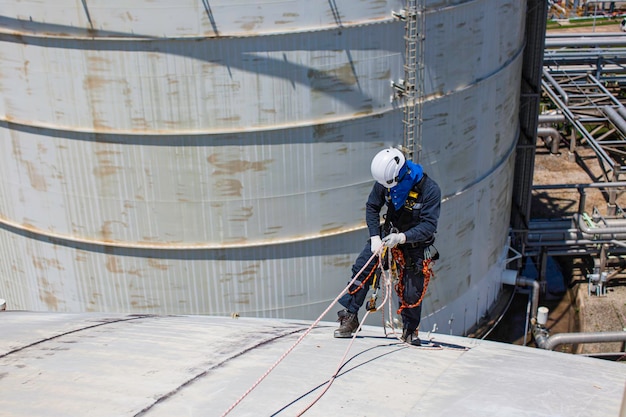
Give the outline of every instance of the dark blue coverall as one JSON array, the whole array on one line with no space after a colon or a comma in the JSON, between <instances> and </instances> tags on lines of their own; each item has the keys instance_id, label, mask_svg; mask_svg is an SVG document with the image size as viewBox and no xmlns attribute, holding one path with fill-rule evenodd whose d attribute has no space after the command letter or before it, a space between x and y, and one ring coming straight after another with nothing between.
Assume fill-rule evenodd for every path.
<instances>
[{"instance_id":1,"label":"dark blue coverall","mask_svg":"<svg viewBox=\"0 0 626 417\"><path fill-rule=\"evenodd\" d=\"M391 227L395 227L406 236L406 243L399 245L403 252L406 264L403 277L405 289L403 296L406 304L413 304L419 300L424 286L424 276L422 270L422 264L424 257L424 250L433 243L440 213L441 192L437 183L425 174L420 181L424 181L418 186L421 190L416 201L410 210L402 206L398 211L394 208L387 188L377 182L373 186L366 204L366 222L369 230L370 236L379 235L383 237L390 233ZM369 282L352 295L348 292L339 299L339 303L346 308L348 312L356 314L365 301L370 286ZM421 304L413 308L404 308L401 312L404 329L411 333L418 328L421 318ZM358 273L372 255L369 239L352 267L352 279ZM377 259L373 259L349 290L353 292L359 285L377 265ZM380 212L386 204L387 210L385 225L381 232L380 217Z\"/></svg>"}]
</instances>

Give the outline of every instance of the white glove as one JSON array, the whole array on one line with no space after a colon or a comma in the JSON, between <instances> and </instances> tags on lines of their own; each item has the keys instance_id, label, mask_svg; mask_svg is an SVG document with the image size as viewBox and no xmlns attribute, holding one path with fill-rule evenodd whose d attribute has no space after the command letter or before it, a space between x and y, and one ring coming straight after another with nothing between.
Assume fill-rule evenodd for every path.
<instances>
[{"instance_id":1,"label":"white glove","mask_svg":"<svg viewBox=\"0 0 626 417\"><path fill-rule=\"evenodd\" d=\"M376 235L370 237L371 247L371 252L374 253L375 253L380 249L382 245L382 241L380 237L381 236Z\"/></svg>"},{"instance_id":2,"label":"white glove","mask_svg":"<svg viewBox=\"0 0 626 417\"><path fill-rule=\"evenodd\" d=\"M404 233L392 233L388 235L382 240L383 245L388 248L392 248L399 244L402 244L406 242L406 237Z\"/></svg>"}]
</instances>

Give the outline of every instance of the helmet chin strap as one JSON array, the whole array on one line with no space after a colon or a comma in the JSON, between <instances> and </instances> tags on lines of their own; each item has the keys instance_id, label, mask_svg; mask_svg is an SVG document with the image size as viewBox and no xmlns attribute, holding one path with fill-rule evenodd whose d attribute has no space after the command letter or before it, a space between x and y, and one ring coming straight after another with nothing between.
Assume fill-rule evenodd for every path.
<instances>
[{"instance_id":1,"label":"helmet chin strap","mask_svg":"<svg viewBox=\"0 0 626 417\"><path fill-rule=\"evenodd\" d=\"M410 171L408 168L407 164L405 163L398 174L399 175L395 177L394 180L396 183L396 185L400 183L406 176Z\"/></svg>"}]
</instances>

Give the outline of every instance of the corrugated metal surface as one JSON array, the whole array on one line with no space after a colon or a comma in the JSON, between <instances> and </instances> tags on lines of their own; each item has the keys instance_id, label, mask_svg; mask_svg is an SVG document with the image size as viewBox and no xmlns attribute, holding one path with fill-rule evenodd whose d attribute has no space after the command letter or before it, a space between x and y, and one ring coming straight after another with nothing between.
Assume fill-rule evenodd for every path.
<instances>
[{"instance_id":1,"label":"corrugated metal surface","mask_svg":"<svg viewBox=\"0 0 626 417\"><path fill-rule=\"evenodd\" d=\"M403 24L391 16L403 7L403 1L318 1L250 2L226 0L203 2L128 1L123 2L1 2L0 54L4 59L0 74L0 241L2 245L0 295L8 300L8 308L63 311L133 311L137 312L239 314L304 318L314 318L347 282L350 264L364 243L364 203L372 183L368 162L381 147L402 142L401 103L392 100L390 82L403 78ZM441 185L445 197L438 240L442 254L425 308L433 321L461 334L496 296L508 224L513 145L517 136L517 115L525 2L521 0L426 1L426 66L422 164ZM491 295L477 302L472 291L486 292Z\"/></svg>"}]
</instances>

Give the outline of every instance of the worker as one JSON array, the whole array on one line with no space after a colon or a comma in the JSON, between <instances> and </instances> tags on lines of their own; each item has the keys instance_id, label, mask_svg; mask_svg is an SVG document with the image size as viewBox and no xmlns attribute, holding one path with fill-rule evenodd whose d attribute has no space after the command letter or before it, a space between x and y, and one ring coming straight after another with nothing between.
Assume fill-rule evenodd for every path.
<instances>
[{"instance_id":1,"label":"worker","mask_svg":"<svg viewBox=\"0 0 626 417\"><path fill-rule=\"evenodd\" d=\"M413 305L421 298L424 285L424 275L422 269L426 249L428 254L434 242L440 211L441 193L439 185L424 173L421 165L406 159L404 154L398 149L390 147L377 153L371 163L371 173L376 181L373 186L366 204L366 220L370 238L352 266L352 279L362 269L370 258L382 247L388 248L388 252L396 246L401 249L404 256L405 268L402 274L404 293L398 296L408 305ZM334 331L334 338L349 338L355 333L359 326L358 312L365 300L370 286L361 284L379 264L377 256L365 268L338 302L345 308L338 312L339 328ZM415 307L402 309L401 314L403 325L402 340L416 346L421 345L417 332L421 318L421 303ZM381 211L386 206L385 222L381 228Z\"/></svg>"}]
</instances>

